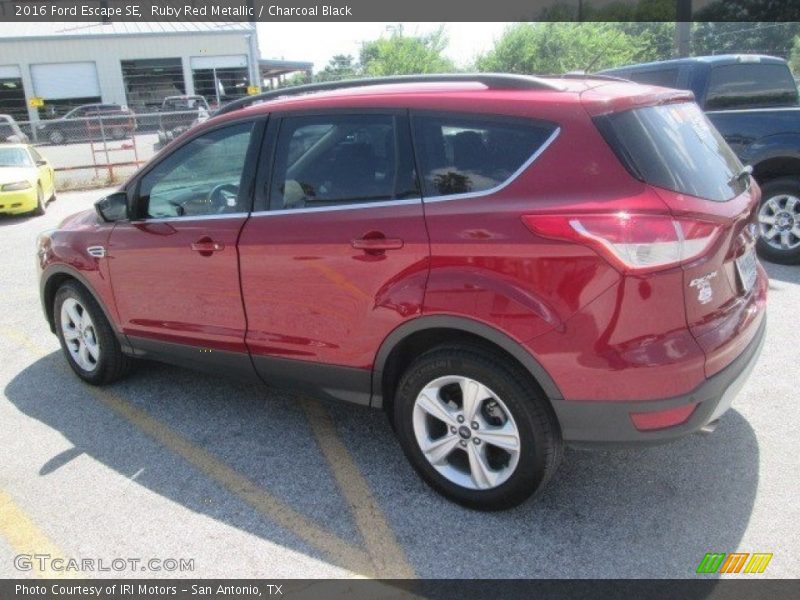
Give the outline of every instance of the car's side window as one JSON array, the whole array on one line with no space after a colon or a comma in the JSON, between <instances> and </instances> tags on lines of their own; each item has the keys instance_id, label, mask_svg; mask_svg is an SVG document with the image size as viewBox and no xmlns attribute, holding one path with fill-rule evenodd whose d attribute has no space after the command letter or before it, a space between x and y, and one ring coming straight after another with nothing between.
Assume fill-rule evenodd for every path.
<instances>
[{"instance_id":1,"label":"car's side window","mask_svg":"<svg viewBox=\"0 0 800 600\"><path fill-rule=\"evenodd\" d=\"M398 117L378 114L286 117L282 120L278 136L269 205L278 210L325 207L346 204L375 202L419 196L413 170L413 159L407 127L398 127Z\"/></svg>"},{"instance_id":2,"label":"car's side window","mask_svg":"<svg viewBox=\"0 0 800 600\"><path fill-rule=\"evenodd\" d=\"M251 121L216 129L192 140L168 156L142 178L139 189L140 214L147 218L192 217L243 212L249 211L249 199L239 190L254 125Z\"/></svg>"},{"instance_id":3,"label":"car's side window","mask_svg":"<svg viewBox=\"0 0 800 600\"><path fill-rule=\"evenodd\" d=\"M552 135L557 128L554 124L523 119L499 119L476 115L417 115L413 117L414 140L420 166L424 196L431 197L480 192L492 189L508 181Z\"/></svg>"}]
</instances>

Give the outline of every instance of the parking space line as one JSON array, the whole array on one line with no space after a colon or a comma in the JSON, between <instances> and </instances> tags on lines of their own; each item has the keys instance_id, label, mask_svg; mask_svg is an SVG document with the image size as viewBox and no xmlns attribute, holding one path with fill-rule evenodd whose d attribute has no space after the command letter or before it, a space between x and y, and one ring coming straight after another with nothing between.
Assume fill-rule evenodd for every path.
<instances>
[{"instance_id":1,"label":"parking space line","mask_svg":"<svg viewBox=\"0 0 800 600\"><path fill-rule=\"evenodd\" d=\"M366 552L349 544L333 533L321 527L218 459L209 452L193 443L113 392L86 385L86 390L98 400L150 437L177 454L262 514L323 553L336 564L351 571L357 576L373 576L375 572L370 559ZM38 356L50 352L19 332L2 329L0 334ZM63 371L70 374L68 367L64 366Z\"/></svg>"},{"instance_id":2,"label":"parking space line","mask_svg":"<svg viewBox=\"0 0 800 600\"><path fill-rule=\"evenodd\" d=\"M49 559L62 558L66 556L35 524L13 500L6 492L0 489L0 535L7 540L10 546L17 555L49 555ZM72 578L81 577L85 575L72 570L56 571L51 568L51 562L47 561L45 569L41 568L39 561L31 560L31 570L37 577L50 578Z\"/></svg>"},{"instance_id":3,"label":"parking space line","mask_svg":"<svg viewBox=\"0 0 800 600\"><path fill-rule=\"evenodd\" d=\"M341 492L349 506L379 577L388 578L415 578L416 574L396 536L371 491L368 483L340 438L335 426L323 404L317 401L305 398L301 402L319 446L333 473Z\"/></svg>"}]
</instances>

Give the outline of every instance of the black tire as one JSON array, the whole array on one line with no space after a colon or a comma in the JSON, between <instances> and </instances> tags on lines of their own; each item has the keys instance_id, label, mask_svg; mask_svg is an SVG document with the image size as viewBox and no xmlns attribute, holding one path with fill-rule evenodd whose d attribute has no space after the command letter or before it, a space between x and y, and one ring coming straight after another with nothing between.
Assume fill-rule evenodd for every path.
<instances>
[{"instance_id":1,"label":"black tire","mask_svg":"<svg viewBox=\"0 0 800 600\"><path fill-rule=\"evenodd\" d=\"M126 131L124 127L116 126L111 129L111 135L113 139L118 140L123 140L126 136Z\"/></svg>"},{"instance_id":2,"label":"black tire","mask_svg":"<svg viewBox=\"0 0 800 600\"><path fill-rule=\"evenodd\" d=\"M395 394L393 421L401 445L412 466L430 486L451 500L466 507L482 510L502 510L518 505L535 493L539 494L560 463L563 447L559 426L548 402L527 373L504 357L481 348L464 345L449 345L437 347L419 356L408 368L401 378ZM500 485L487 489L472 489L455 483L440 473L423 454L414 432L413 415L416 399L424 387L438 378L455 375L471 378L485 385L502 400L516 423L520 441L519 459L511 475Z\"/></svg>"},{"instance_id":3,"label":"black tire","mask_svg":"<svg viewBox=\"0 0 800 600\"><path fill-rule=\"evenodd\" d=\"M37 204L36 208L32 211L34 215L39 216L44 215L46 210L46 204L44 199L44 195L41 183L37 183Z\"/></svg>"},{"instance_id":4,"label":"black tire","mask_svg":"<svg viewBox=\"0 0 800 600\"><path fill-rule=\"evenodd\" d=\"M762 198L759 210L763 210L767 202L771 199L787 195L800 199L800 179L789 177L783 177L764 182L761 187L762 193ZM800 264L800 245L792 249L780 249L772 246L760 234L757 244L758 254L763 258L774 263L789 265ZM798 218L795 212L796 223Z\"/></svg>"},{"instance_id":5,"label":"black tire","mask_svg":"<svg viewBox=\"0 0 800 600\"><path fill-rule=\"evenodd\" d=\"M59 145L64 144L67 140L66 135L62 131L58 129L53 129L48 135L48 139L51 144L55 145Z\"/></svg>"},{"instance_id":6,"label":"black tire","mask_svg":"<svg viewBox=\"0 0 800 600\"><path fill-rule=\"evenodd\" d=\"M61 285L56 292L52 309L54 321L58 338L65 356L72 370L83 380L93 385L106 385L122 378L129 372L133 360L122 353L117 337L99 305L88 291L76 282L70 281ZM93 324L93 332L97 339L100 349L99 357L96 362L96 366L91 370L84 369L78 364L67 346L61 320L61 310L64 303L69 299L74 299L87 311Z\"/></svg>"}]
</instances>

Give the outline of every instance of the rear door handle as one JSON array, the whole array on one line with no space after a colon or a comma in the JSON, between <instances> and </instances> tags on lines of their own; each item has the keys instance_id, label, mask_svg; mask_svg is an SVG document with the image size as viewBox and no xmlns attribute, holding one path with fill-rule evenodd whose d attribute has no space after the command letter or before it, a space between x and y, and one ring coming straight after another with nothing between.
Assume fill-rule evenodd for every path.
<instances>
[{"instance_id":1,"label":"rear door handle","mask_svg":"<svg viewBox=\"0 0 800 600\"><path fill-rule=\"evenodd\" d=\"M352 240L351 244L353 248L363 250L367 252L380 252L388 250L394 250L403 248L404 244L403 240L398 238L377 238L362 238Z\"/></svg>"},{"instance_id":2,"label":"rear door handle","mask_svg":"<svg viewBox=\"0 0 800 600\"><path fill-rule=\"evenodd\" d=\"M204 237L199 240L191 244L191 249L196 252L197 252L203 256L210 256L215 252L224 250L225 246L223 243L217 242L208 237Z\"/></svg>"}]
</instances>

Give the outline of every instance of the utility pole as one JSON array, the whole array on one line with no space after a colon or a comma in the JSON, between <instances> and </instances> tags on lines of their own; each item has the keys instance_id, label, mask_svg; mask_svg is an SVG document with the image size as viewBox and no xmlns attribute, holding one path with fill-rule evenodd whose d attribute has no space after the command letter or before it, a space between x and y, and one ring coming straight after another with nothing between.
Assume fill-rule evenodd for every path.
<instances>
[{"instance_id":1,"label":"utility pole","mask_svg":"<svg viewBox=\"0 0 800 600\"><path fill-rule=\"evenodd\" d=\"M675 42L676 53L678 57L687 57L690 53L691 38L692 0L676 0L676 19Z\"/></svg>"}]
</instances>

